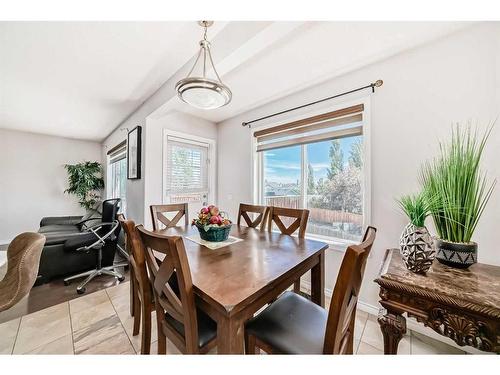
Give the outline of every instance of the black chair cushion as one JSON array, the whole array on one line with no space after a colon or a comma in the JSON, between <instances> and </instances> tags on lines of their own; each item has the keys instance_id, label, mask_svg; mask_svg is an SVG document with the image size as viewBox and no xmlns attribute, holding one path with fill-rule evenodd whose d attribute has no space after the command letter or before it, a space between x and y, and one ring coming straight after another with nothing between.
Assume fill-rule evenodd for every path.
<instances>
[{"instance_id":1,"label":"black chair cushion","mask_svg":"<svg viewBox=\"0 0 500 375\"><path fill-rule=\"evenodd\" d=\"M322 354L328 314L328 311L294 292L285 292L280 298L269 306L257 316L248 321L245 328L248 333L253 335L262 341L274 348L276 352L290 354Z\"/></svg>"},{"instance_id":2,"label":"black chair cushion","mask_svg":"<svg viewBox=\"0 0 500 375\"><path fill-rule=\"evenodd\" d=\"M216 337L217 333L217 325L215 321L211 319L208 315L201 310L197 308L198 339L198 346L201 348L207 344ZM180 322L175 319L168 314L165 314L165 318L168 324L172 326L177 332L183 336L185 335L184 330L184 325Z\"/></svg>"}]
</instances>

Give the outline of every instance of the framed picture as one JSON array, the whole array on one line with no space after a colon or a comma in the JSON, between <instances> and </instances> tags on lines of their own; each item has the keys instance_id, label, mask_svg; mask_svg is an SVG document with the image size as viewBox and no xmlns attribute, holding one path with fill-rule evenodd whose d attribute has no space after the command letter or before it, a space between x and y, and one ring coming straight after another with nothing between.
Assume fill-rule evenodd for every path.
<instances>
[{"instance_id":1,"label":"framed picture","mask_svg":"<svg viewBox=\"0 0 500 375\"><path fill-rule=\"evenodd\" d=\"M142 129L141 126L138 126L128 132L127 143L127 179L141 179L141 133Z\"/></svg>"}]
</instances>

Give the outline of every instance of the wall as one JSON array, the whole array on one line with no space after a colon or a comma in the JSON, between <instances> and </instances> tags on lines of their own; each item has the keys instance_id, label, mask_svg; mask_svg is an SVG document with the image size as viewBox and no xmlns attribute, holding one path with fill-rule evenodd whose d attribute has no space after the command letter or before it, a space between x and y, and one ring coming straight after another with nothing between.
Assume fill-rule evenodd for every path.
<instances>
[{"instance_id":1,"label":"wall","mask_svg":"<svg viewBox=\"0 0 500 375\"><path fill-rule=\"evenodd\" d=\"M84 210L80 208L75 197L63 193L67 186L67 174L64 168L64 164L70 164L88 160L101 162L101 147L99 143L0 129L0 149L2 153L0 160L0 243L10 241L18 234L25 231L38 231L40 219L45 216L77 215L83 214Z\"/></svg>"},{"instance_id":2,"label":"wall","mask_svg":"<svg viewBox=\"0 0 500 375\"><path fill-rule=\"evenodd\" d=\"M371 223L378 228L377 240L368 263L360 301L377 307L378 289L372 280L376 279L385 249L397 246L400 233L407 220L399 213L394 200L402 194L416 191L418 187L417 176L419 167L423 160L437 153L437 139L448 139L451 122L473 120L484 126L500 115L500 28L497 22L472 27L436 41L276 101L218 124L218 194L218 204L235 216L238 202L252 202L252 154L250 146L251 136L249 130L240 126L242 122L367 84L381 78L385 83L371 98L371 213ZM500 222L500 185L495 192L485 211L474 238L479 244L479 262L500 265L500 258L496 237L496 231ZM483 166L491 178L500 179L500 166L498 153L500 148L500 124L496 125L484 156ZM330 249L327 253L326 276L326 286L332 289L343 254ZM278 124L287 117L274 118Z\"/></svg>"}]
</instances>

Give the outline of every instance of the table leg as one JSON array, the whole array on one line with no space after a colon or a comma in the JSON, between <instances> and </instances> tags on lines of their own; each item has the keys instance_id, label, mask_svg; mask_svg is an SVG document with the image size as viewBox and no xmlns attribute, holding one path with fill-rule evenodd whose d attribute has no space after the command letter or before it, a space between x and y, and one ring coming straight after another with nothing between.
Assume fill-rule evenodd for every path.
<instances>
[{"instance_id":1,"label":"table leg","mask_svg":"<svg viewBox=\"0 0 500 375\"><path fill-rule=\"evenodd\" d=\"M217 350L218 354L244 354L244 324L235 318L223 317L217 321Z\"/></svg>"},{"instance_id":2,"label":"table leg","mask_svg":"<svg viewBox=\"0 0 500 375\"><path fill-rule=\"evenodd\" d=\"M319 255L319 260L318 264L314 266L311 270L311 300L320 306L324 307L325 305L324 287L325 283L325 276L324 272L325 266L325 255L323 250Z\"/></svg>"},{"instance_id":3,"label":"table leg","mask_svg":"<svg viewBox=\"0 0 500 375\"><path fill-rule=\"evenodd\" d=\"M406 332L406 319L399 313L389 311L385 309L381 309L379 312L378 321L383 335L384 341L384 354L397 354L398 345L403 336Z\"/></svg>"}]
</instances>

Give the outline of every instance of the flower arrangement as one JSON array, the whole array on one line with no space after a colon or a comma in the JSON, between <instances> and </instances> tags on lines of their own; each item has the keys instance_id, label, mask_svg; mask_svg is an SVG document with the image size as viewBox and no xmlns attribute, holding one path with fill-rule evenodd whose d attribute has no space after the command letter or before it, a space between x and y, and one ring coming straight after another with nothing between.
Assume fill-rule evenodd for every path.
<instances>
[{"instance_id":1,"label":"flower arrangement","mask_svg":"<svg viewBox=\"0 0 500 375\"><path fill-rule=\"evenodd\" d=\"M205 240L215 242L227 240L232 222L227 217L226 213L219 210L219 208L213 205L212 205L201 208L197 218L192 220L192 225L195 225L198 229L200 233L200 237Z\"/></svg>"}]
</instances>

